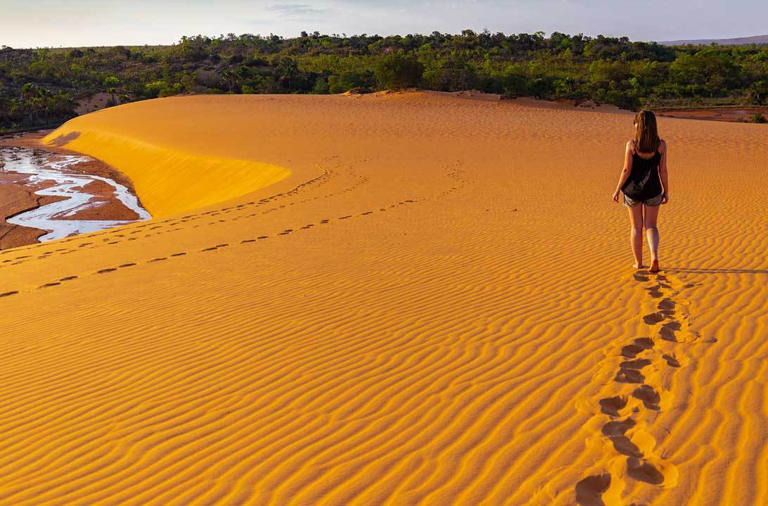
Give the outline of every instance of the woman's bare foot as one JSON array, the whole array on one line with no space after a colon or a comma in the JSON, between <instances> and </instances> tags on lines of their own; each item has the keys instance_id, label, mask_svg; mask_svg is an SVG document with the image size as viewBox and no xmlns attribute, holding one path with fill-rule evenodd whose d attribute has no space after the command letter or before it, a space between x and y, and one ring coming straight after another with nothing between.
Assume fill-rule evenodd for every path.
<instances>
[{"instance_id":1,"label":"woman's bare foot","mask_svg":"<svg viewBox=\"0 0 768 506\"><path fill-rule=\"evenodd\" d=\"M636 263L634 263L633 266L633 268L637 270L644 269L647 267L647 266L641 263L640 264Z\"/></svg>"},{"instance_id":2,"label":"woman's bare foot","mask_svg":"<svg viewBox=\"0 0 768 506\"><path fill-rule=\"evenodd\" d=\"M656 259L652 261L651 268L650 266L649 272L655 273L660 271L658 260L656 260Z\"/></svg>"}]
</instances>

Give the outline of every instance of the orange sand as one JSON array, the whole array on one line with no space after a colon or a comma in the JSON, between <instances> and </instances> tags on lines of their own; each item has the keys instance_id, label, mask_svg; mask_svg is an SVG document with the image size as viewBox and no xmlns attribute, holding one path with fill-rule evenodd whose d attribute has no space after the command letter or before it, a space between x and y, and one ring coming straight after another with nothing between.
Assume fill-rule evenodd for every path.
<instances>
[{"instance_id":1,"label":"orange sand","mask_svg":"<svg viewBox=\"0 0 768 506\"><path fill-rule=\"evenodd\" d=\"M513 101L487 101L418 92L356 96L209 96L169 98L117 107L74 119L47 138L70 137L67 147L98 157L130 177L147 208L161 219L0 253L2 321L0 504L544 504L768 504L768 214L765 210L766 127L660 118L660 130L669 143L670 203L661 210L662 276L632 274L626 210L611 201L632 119L630 114L544 107Z\"/></svg>"}]
</instances>

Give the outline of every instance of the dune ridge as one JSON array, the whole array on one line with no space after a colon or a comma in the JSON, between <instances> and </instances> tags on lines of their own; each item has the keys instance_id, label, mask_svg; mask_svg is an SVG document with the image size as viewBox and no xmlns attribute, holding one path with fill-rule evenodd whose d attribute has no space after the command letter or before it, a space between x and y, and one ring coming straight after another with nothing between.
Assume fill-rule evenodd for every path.
<instances>
[{"instance_id":1,"label":"dune ridge","mask_svg":"<svg viewBox=\"0 0 768 506\"><path fill-rule=\"evenodd\" d=\"M288 177L239 197L126 227L0 252L2 322L0 503L171 504L764 504L768 499L766 368L768 316L768 221L761 198L768 151L761 126L659 119L670 148L671 201L661 212L662 276L632 273L626 210L610 201L632 115L455 98L448 94L419 92L358 96L183 97L109 111L132 125L155 124L162 142L289 168ZM87 115L79 128L98 131L98 115ZM184 118L220 118L205 128ZM238 117L253 122L249 131L237 131Z\"/></svg>"},{"instance_id":2,"label":"dune ridge","mask_svg":"<svg viewBox=\"0 0 768 506\"><path fill-rule=\"evenodd\" d=\"M144 206L154 217L163 217L227 200L269 185L286 177L289 173L288 169L263 162L208 155L197 150L191 150L189 144L164 145L158 141L163 124L127 125L122 110L116 111L108 109L99 112L95 126L92 118L74 118L44 138L41 142L53 146L66 146L70 149L93 156L109 164L130 178ZM198 121L210 121L203 117Z\"/></svg>"}]
</instances>

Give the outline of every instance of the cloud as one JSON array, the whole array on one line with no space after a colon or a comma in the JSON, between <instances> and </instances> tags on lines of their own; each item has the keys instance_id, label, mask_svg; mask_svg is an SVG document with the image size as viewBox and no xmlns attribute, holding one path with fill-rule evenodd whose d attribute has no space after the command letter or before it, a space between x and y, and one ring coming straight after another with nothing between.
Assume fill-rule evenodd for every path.
<instances>
[{"instance_id":1,"label":"cloud","mask_svg":"<svg viewBox=\"0 0 768 506\"><path fill-rule=\"evenodd\" d=\"M267 9L287 16L300 17L319 15L325 13L328 9L312 7L312 6L305 4L275 4L267 7Z\"/></svg>"},{"instance_id":2,"label":"cloud","mask_svg":"<svg viewBox=\"0 0 768 506\"><path fill-rule=\"evenodd\" d=\"M614 0L216 0L66 0L36 0L36 8L30 9L28 0L0 0L0 43L16 47L135 44L167 44L178 40L182 35L234 33L273 33L287 37L296 36L303 30L324 33L370 34L459 33L464 29L481 30L486 27L492 32L517 33L534 31L615 35L627 35L634 40L664 40L731 37L766 33L764 20L768 15L768 3L764 0L739 0L725 3L720 0L647 0L643 3L623 4ZM657 15L660 10L664 12L663 20Z\"/></svg>"}]
</instances>

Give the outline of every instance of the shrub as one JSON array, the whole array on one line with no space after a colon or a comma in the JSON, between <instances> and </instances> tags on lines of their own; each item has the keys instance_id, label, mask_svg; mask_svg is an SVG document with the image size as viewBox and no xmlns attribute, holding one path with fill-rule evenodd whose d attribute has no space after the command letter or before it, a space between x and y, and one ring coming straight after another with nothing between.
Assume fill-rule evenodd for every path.
<instances>
[{"instance_id":1,"label":"shrub","mask_svg":"<svg viewBox=\"0 0 768 506\"><path fill-rule=\"evenodd\" d=\"M404 55L400 53L394 53L383 57L375 64L375 76L380 88L399 89L417 86L421 81L424 69L424 66L414 57Z\"/></svg>"},{"instance_id":2,"label":"shrub","mask_svg":"<svg viewBox=\"0 0 768 506\"><path fill-rule=\"evenodd\" d=\"M328 92L333 94L346 92L354 88L359 88L365 90L367 84L363 75L357 72L343 72L340 76L332 75L328 78Z\"/></svg>"}]
</instances>

